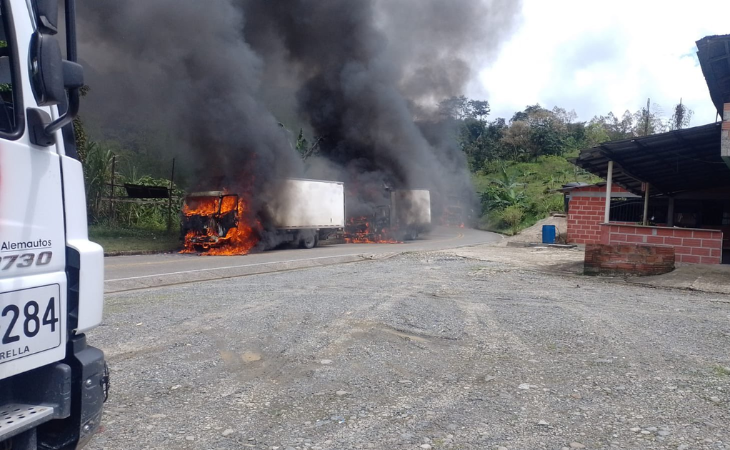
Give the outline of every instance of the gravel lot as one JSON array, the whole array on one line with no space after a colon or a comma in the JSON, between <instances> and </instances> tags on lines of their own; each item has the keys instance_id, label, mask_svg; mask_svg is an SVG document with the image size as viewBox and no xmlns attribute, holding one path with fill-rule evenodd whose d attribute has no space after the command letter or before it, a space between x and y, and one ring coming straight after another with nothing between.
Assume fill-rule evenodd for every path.
<instances>
[{"instance_id":1,"label":"gravel lot","mask_svg":"<svg viewBox=\"0 0 730 450\"><path fill-rule=\"evenodd\" d=\"M92 441L91 449L403 449L551 449L574 448L689 449L730 449L730 297L675 290L655 289L593 278L533 272L522 266L464 258L446 253L412 253L389 259L107 295L105 324L90 334L90 342L105 349L112 369L112 390L101 433Z\"/></svg>"}]
</instances>

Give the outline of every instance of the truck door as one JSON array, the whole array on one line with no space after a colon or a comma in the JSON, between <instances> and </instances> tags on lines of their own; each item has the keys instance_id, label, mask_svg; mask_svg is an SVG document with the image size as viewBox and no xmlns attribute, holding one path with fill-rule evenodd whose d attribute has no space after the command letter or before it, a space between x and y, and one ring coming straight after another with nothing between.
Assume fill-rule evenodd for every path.
<instances>
[{"instance_id":1,"label":"truck door","mask_svg":"<svg viewBox=\"0 0 730 450\"><path fill-rule=\"evenodd\" d=\"M67 337L67 287L65 245L63 189L59 151L56 145L43 146L32 143L31 133L39 131L29 116L56 118L56 109L42 105L45 99L36 97L39 91L32 81L33 70L39 70L38 61L33 59L37 51L30 48L39 42L29 37L37 31L26 1L0 0L0 285L0 379L63 359Z\"/></svg>"}]
</instances>

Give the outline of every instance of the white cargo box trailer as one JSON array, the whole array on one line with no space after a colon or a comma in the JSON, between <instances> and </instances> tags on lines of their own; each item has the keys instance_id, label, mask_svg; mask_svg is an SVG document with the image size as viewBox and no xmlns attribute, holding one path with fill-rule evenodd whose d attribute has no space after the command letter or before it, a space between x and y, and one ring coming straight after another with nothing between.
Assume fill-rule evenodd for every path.
<instances>
[{"instance_id":1,"label":"white cargo box trailer","mask_svg":"<svg viewBox=\"0 0 730 450\"><path fill-rule=\"evenodd\" d=\"M271 202L267 205L273 225L278 229L284 230L307 229L317 230L330 229L343 229L345 224L345 212L344 183L340 182L302 179L287 179L283 183L275 201Z\"/></svg>"}]
</instances>

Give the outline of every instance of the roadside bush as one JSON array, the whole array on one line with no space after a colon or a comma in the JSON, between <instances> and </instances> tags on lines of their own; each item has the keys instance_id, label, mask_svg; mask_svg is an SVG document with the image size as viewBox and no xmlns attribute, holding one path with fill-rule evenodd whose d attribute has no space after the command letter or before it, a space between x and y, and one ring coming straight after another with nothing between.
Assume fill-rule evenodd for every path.
<instances>
[{"instance_id":1,"label":"roadside bush","mask_svg":"<svg viewBox=\"0 0 730 450\"><path fill-rule=\"evenodd\" d=\"M93 142L86 142L83 149L84 158L82 162L84 171L88 215L90 223L97 223L103 221L108 213L108 208L104 207L105 203L102 200L110 195L110 188L108 184L111 178L111 170L113 154L110 150L99 145Z\"/></svg>"},{"instance_id":2,"label":"roadside bush","mask_svg":"<svg viewBox=\"0 0 730 450\"><path fill-rule=\"evenodd\" d=\"M549 216L552 212L558 212L562 213L564 210L564 198L562 194L555 194L551 195L547 195L536 199L531 206L531 209L537 217L542 218Z\"/></svg>"},{"instance_id":3,"label":"roadside bush","mask_svg":"<svg viewBox=\"0 0 730 450\"><path fill-rule=\"evenodd\" d=\"M501 214L502 221L509 226L513 235L519 231L519 227L525 215L524 211L521 207L517 206L509 206L502 211Z\"/></svg>"},{"instance_id":4,"label":"roadside bush","mask_svg":"<svg viewBox=\"0 0 730 450\"><path fill-rule=\"evenodd\" d=\"M116 154L106 145L87 140L84 149L84 157L83 161L87 200L87 208L89 223L93 225L104 225L110 227L137 228L149 230L167 230L168 212L168 199L160 199L143 202L133 202L125 201L125 190L121 186L127 183L146 186L156 186L169 187L170 183L168 179L137 175L138 171L135 162L130 156L116 155L116 165L111 164ZM173 185L172 221L172 229L176 230L184 192ZM114 196L117 201L110 205L108 200L113 192L110 185L113 178L115 186ZM127 170L119 170L125 166ZM111 172L114 165L114 173Z\"/></svg>"},{"instance_id":5,"label":"roadside bush","mask_svg":"<svg viewBox=\"0 0 730 450\"><path fill-rule=\"evenodd\" d=\"M167 228L168 212L168 199L159 199L144 203L133 203L119 202L115 204L115 209L114 222L120 226L130 228L138 228L152 230L163 230ZM119 183L128 183L146 186L154 186L169 187L169 180L147 176L131 178L122 176ZM181 209L181 200L184 192L173 185L172 220L172 229L176 231ZM116 196L123 194L123 189L117 189Z\"/></svg>"}]
</instances>

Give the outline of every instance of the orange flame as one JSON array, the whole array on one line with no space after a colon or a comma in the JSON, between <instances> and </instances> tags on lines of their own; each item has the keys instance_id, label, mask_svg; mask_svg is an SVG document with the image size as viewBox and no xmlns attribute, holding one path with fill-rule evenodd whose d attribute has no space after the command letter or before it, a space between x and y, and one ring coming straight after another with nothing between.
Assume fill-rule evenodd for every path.
<instances>
[{"instance_id":1,"label":"orange flame","mask_svg":"<svg viewBox=\"0 0 730 450\"><path fill-rule=\"evenodd\" d=\"M246 255L258 244L260 224L251 214L244 199L233 195L227 195L223 197L210 197L188 198L183 208L183 214L187 217L199 216L201 220L208 219L211 223L204 229L188 231L185 237L184 249L179 253L194 253L201 252L206 255ZM219 230L215 221L232 212L236 215L236 224L225 232L223 236L219 235Z\"/></svg>"},{"instance_id":2,"label":"orange flame","mask_svg":"<svg viewBox=\"0 0 730 450\"><path fill-rule=\"evenodd\" d=\"M402 243L399 241L388 237L389 233L388 229L384 229L379 232L371 229L371 225L367 216L363 216L359 217L353 217L348 220L351 229L356 228L354 231L345 232L345 240L347 243L370 244L384 243L389 244Z\"/></svg>"}]
</instances>

